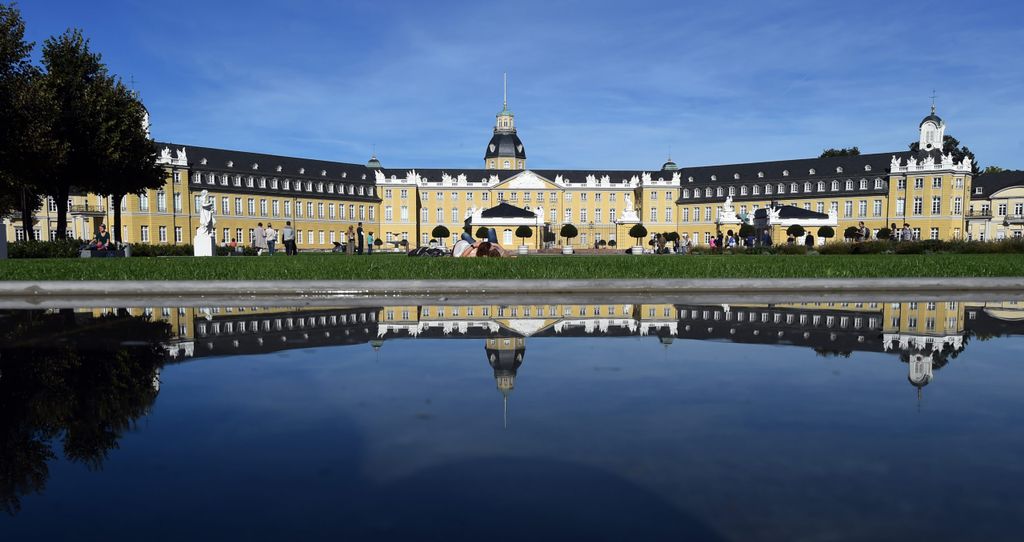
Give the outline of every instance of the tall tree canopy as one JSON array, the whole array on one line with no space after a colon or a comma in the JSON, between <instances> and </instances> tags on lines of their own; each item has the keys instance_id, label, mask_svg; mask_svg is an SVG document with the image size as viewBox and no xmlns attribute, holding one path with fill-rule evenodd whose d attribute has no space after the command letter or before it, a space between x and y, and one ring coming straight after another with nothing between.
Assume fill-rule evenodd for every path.
<instances>
[{"instance_id":1,"label":"tall tree canopy","mask_svg":"<svg viewBox=\"0 0 1024 542\"><path fill-rule=\"evenodd\" d=\"M24 40L25 25L15 5L0 4L0 213L5 214L20 208L26 233L32 230L32 218L39 205L39 195L47 177L46 170L56 161L62 160L64 148L53 137L52 130L55 120L53 102L42 82L41 72L29 61L34 44Z\"/></svg>"},{"instance_id":2,"label":"tall tree canopy","mask_svg":"<svg viewBox=\"0 0 1024 542\"><path fill-rule=\"evenodd\" d=\"M977 174L980 170L978 162L973 152L967 146L961 145L957 139L949 135L944 135L943 139L942 154L952 154L955 162L960 162L966 157L970 157L972 162L972 173ZM920 151L919 141L914 141L909 146L910 150L916 153Z\"/></svg>"},{"instance_id":3,"label":"tall tree canopy","mask_svg":"<svg viewBox=\"0 0 1024 542\"><path fill-rule=\"evenodd\" d=\"M824 150L820 156L821 158L848 156L857 156L861 154L859 148L856 146L848 148L829 148Z\"/></svg>"}]
</instances>

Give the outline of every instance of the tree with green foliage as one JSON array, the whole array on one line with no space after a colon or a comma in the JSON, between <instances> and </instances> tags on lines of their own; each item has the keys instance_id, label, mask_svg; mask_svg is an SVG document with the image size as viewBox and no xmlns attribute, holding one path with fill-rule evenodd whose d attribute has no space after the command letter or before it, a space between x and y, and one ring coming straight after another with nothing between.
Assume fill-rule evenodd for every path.
<instances>
[{"instance_id":1,"label":"tree with green foliage","mask_svg":"<svg viewBox=\"0 0 1024 542\"><path fill-rule=\"evenodd\" d=\"M450 237L450 230L446 226L442 225L438 225L433 228L431 233L431 237L438 240Z\"/></svg>"},{"instance_id":2,"label":"tree with green foliage","mask_svg":"<svg viewBox=\"0 0 1024 542\"><path fill-rule=\"evenodd\" d=\"M17 7L0 3L0 214L7 214L16 209L20 210L23 227L29 239L35 212L41 204L40 197L52 164L63 159L64 148L53 138L52 130L55 122L55 108L51 97L42 83L41 71L31 64L31 54L34 44L24 39L25 26Z\"/></svg>"},{"instance_id":3,"label":"tree with green foliage","mask_svg":"<svg viewBox=\"0 0 1024 542\"><path fill-rule=\"evenodd\" d=\"M570 224L564 224L560 230L560 236L566 239L568 245L570 240L578 236L578 230L574 225Z\"/></svg>"},{"instance_id":4,"label":"tree with green foliage","mask_svg":"<svg viewBox=\"0 0 1024 542\"><path fill-rule=\"evenodd\" d=\"M744 223L739 228L738 233L739 237L744 238L756 235L756 230L753 225Z\"/></svg>"},{"instance_id":5,"label":"tree with green foliage","mask_svg":"<svg viewBox=\"0 0 1024 542\"><path fill-rule=\"evenodd\" d=\"M970 157L972 162L972 173L976 175L980 171L978 162L973 152L967 146L961 145L957 139L949 135L944 135L943 140L943 145L941 151L943 155L948 154L952 154L954 162L960 162L966 157ZM914 141L909 146L910 150L915 153L920 151L919 141Z\"/></svg>"},{"instance_id":6,"label":"tree with green foliage","mask_svg":"<svg viewBox=\"0 0 1024 542\"><path fill-rule=\"evenodd\" d=\"M628 232L628 235L636 240L636 245L640 247L641 243L640 240L648 235L648 230L641 224L634 224Z\"/></svg>"},{"instance_id":7,"label":"tree with green foliage","mask_svg":"<svg viewBox=\"0 0 1024 542\"><path fill-rule=\"evenodd\" d=\"M1007 171L1007 170L1001 167L993 165L985 167L981 174L999 173Z\"/></svg>"},{"instance_id":8,"label":"tree with green foliage","mask_svg":"<svg viewBox=\"0 0 1024 542\"><path fill-rule=\"evenodd\" d=\"M788 236L797 237L801 237L805 235L805 229L801 225L797 224L793 224L787 228L786 232Z\"/></svg>"},{"instance_id":9,"label":"tree with green foliage","mask_svg":"<svg viewBox=\"0 0 1024 542\"><path fill-rule=\"evenodd\" d=\"M832 239L835 235L835 231L832 227L828 226L821 226L817 232L817 237L824 239Z\"/></svg>"},{"instance_id":10,"label":"tree with green foliage","mask_svg":"<svg viewBox=\"0 0 1024 542\"><path fill-rule=\"evenodd\" d=\"M821 153L820 158L852 156L857 156L861 154L859 148L856 146L848 148L830 148L826 149Z\"/></svg>"},{"instance_id":11,"label":"tree with green foliage","mask_svg":"<svg viewBox=\"0 0 1024 542\"><path fill-rule=\"evenodd\" d=\"M63 159L55 163L42 190L54 200L57 211L56 238L65 239L67 226L68 198L72 190L99 192L98 185L104 163L109 157L103 150L108 138L104 136L104 111L113 82L99 54L90 50L89 43L80 30L71 29L58 36L49 38L43 43L42 58L44 70L43 84L52 96L56 107L56 121L53 128L54 139L67 150Z\"/></svg>"},{"instance_id":12,"label":"tree with green foliage","mask_svg":"<svg viewBox=\"0 0 1024 542\"><path fill-rule=\"evenodd\" d=\"M121 200L128 194L141 194L144 190L160 188L165 182L165 173L162 166L157 164L157 149L146 130L147 113L137 96L119 80L107 89L110 95L104 97L101 115L103 122L98 149L105 158L101 163L94 191L111 197L114 215L112 231L114 240L121 243Z\"/></svg>"},{"instance_id":13,"label":"tree with green foliage","mask_svg":"<svg viewBox=\"0 0 1024 542\"><path fill-rule=\"evenodd\" d=\"M521 225L515 231L515 236L523 240L522 244L525 245L525 240L533 236L533 230L529 226Z\"/></svg>"}]
</instances>

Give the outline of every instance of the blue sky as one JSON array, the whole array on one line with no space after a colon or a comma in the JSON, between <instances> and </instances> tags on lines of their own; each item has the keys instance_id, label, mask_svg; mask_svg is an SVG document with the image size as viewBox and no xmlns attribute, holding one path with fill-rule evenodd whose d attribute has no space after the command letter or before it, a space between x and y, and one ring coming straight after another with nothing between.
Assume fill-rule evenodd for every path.
<instances>
[{"instance_id":1,"label":"blue sky","mask_svg":"<svg viewBox=\"0 0 1024 542\"><path fill-rule=\"evenodd\" d=\"M823 148L858 145L864 153L900 150L917 137L917 124L928 112L933 87L948 131L974 150L982 164L1024 169L1024 55L1024 6L1017 2L727 2L608 2L422 2L295 0L285 2L30 0L20 2L30 38L38 43L70 26L82 28L113 71L134 81L152 115L154 138L167 141L350 162L365 162L374 144L385 167L482 167L482 156L501 102L502 71L509 71L509 100L532 168L654 169L669 153L682 167L816 156Z\"/></svg>"}]
</instances>

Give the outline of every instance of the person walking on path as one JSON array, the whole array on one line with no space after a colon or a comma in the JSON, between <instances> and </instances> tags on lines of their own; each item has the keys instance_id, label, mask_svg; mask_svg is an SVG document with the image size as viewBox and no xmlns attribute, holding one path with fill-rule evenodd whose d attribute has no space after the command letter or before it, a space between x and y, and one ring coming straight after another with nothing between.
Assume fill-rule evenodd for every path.
<instances>
[{"instance_id":1,"label":"person walking on path","mask_svg":"<svg viewBox=\"0 0 1024 542\"><path fill-rule=\"evenodd\" d=\"M295 231L291 225L291 221L286 221L286 224L281 233L282 241L286 251L286 255L293 255L297 254L297 251L295 243Z\"/></svg>"},{"instance_id":2,"label":"person walking on path","mask_svg":"<svg viewBox=\"0 0 1024 542\"><path fill-rule=\"evenodd\" d=\"M913 233L910 227L909 223L904 223L903 228L901 239L903 241L914 241Z\"/></svg>"},{"instance_id":3,"label":"person walking on path","mask_svg":"<svg viewBox=\"0 0 1024 542\"><path fill-rule=\"evenodd\" d=\"M364 251L364 234L363 223L360 221L357 226L356 233L356 255L362 255Z\"/></svg>"},{"instance_id":4,"label":"person walking on path","mask_svg":"<svg viewBox=\"0 0 1024 542\"><path fill-rule=\"evenodd\" d=\"M812 250L814 247L814 237L811 233L807 233L804 240L805 247L809 250Z\"/></svg>"},{"instance_id":5,"label":"person walking on path","mask_svg":"<svg viewBox=\"0 0 1024 542\"><path fill-rule=\"evenodd\" d=\"M256 250L258 255L261 255L267 249L266 234L262 223L258 223L256 229L254 230L253 245Z\"/></svg>"},{"instance_id":6,"label":"person walking on path","mask_svg":"<svg viewBox=\"0 0 1024 542\"><path fill-rule=\"evenodd\" d=\"M367 255L371 255L375 241L374 236L372 231L367 234Z\"/></svg>"},{"instance_id":7,"label":"person walking on path","mask_svg":"<svg viewBox=\"0 0 1024 542\"><path fill-rule=\"evenodd\" d=\"M346 233L346 255L354 255L355 232L354 227L350 224Z\"/></svg>"},{"instance_id":8,"label":"person walking on path","mask_svg":"<svg viewBox=\"0 0 1024 542\"><path fill-rule=\"evenodd\" d=\"M275 253L275 249L278 235L277 231L273 229L272 224L268 222L265 232L265 236L268 247L269 252L272 256Z\"/></svg>"}]
</instances>

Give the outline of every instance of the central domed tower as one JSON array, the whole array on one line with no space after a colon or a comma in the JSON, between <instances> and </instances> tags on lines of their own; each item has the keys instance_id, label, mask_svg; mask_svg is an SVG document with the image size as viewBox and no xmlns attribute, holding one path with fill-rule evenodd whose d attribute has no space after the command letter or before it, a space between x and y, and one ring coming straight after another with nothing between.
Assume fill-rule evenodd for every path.
<instances>
[{"instance_id":1,"label":"central domed tower","mask_svg":"<svg viewBox=\"0 0 1024 542\"><path fill-rule=\"evenodd\" d=\"M492 137L485 152L485 169L521 170L526 168L526 156L524 147L517 134L514 121L514 114L507 108L507 75L504 80L504 91L503 108L496 116L496 122Z\"/></svg>"}]
</instances>

